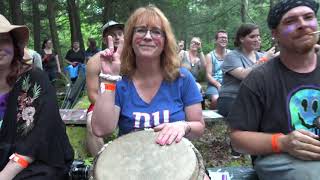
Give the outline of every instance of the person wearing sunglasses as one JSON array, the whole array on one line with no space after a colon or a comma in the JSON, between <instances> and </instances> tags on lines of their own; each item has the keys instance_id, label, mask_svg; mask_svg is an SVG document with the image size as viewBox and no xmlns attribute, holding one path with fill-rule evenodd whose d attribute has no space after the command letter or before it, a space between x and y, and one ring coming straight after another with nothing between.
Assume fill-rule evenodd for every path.
<instances>
[{"instance_id":1,"label":"person wearing sunglasses","mask_svg":"<svg viewBox=\"0 0 320 180\"><path fill-rule=\"evenodd\" d=\"M201 40L199 37L193 37L191 40L189 50L185 51L180 51L179 56L181 59L181 66L187 68L192 74L196 80L197 82L199 79L199 75L200 71L204 69L206 65L205 57L202 51Z\"/></svg>"}]
</instances>

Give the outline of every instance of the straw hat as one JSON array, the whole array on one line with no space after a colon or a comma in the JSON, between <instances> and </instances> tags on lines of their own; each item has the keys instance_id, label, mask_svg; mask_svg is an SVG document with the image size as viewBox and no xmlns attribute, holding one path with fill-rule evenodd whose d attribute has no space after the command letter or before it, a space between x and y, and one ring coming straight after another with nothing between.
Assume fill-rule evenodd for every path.
<instances>
[{"instance_id":1,"label":"straw hat","mask_svg":"<svg viewBox=\"0 0 320 180\"><path fill-rule=\"evenodd\" d=\"M27 44L29 37L29 30L27 26L23 25L12 25L1 13L0 15L0 33L4 33L11 32L12 35L17 42L18 40L18 45L23 48Z\"/></svg>"}]
</instances>

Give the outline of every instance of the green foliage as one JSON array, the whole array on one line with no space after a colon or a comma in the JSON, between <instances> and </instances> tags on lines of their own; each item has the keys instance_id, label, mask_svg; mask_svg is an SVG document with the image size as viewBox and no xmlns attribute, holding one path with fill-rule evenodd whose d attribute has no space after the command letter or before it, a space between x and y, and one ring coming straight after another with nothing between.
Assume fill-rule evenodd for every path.
<instances>
[{"instance_id":1,"label":"green foliage","mask_svg":"<svg viewBox=\"0 0 320 180\"><path fill-rule=\"evenodd\" d=\"M225 166L246 166L250 167L252 166L251 164L251 160L248 156L248 158L241 158L237 160L233 160L225 164Z\"/></svg>"},{"instance_id":2,"label":"green foliage","mask_svg":"<svg viewBox=\"0 0 320 180\"><path fill-rule=\"evenodd\" d=\"M90 156L86 149L85 138L86 140L86 127L70 126L68 126L67 129L67 134L69 138L69 140L73 148L75 155L74 153L74 158L77 159L86 159L90 157Z\"/></svg>"},{"instance_id":3,"label":"green foliage","mask_svg":"<svg viewBox=\"0 0 320 180\"><path fill-rule=\"evenodd\" d=\"M177 39L184 39L187 45L193 36L198 36L202 39L203 49L207 54L213 47L212 42L215 32L221 29L225 29L229 35L229 48L232 49L234 36L237 29L241 23L240 9L241 3L237 0L149 0L140 0L136 1L130 0L124 1L110 1L111 8L112 12L111 19L122 22L125 22L133 10L141 6L145 6L149 4L154 4L160 8L170 21ZM101 28L107 20L102 19L104 8L104 0L76 0L80 10L81 30L86 47L87 45L87 39L91 37L96 39L99 46L101 43ZM262 49L265 50L272 46L270 31L267 26L266 19L270 4L270 0L248 0L248 10L246 14L246 18L248 22L255 23L260 26L262 41ZM66 0L57 0L56 7L56 18L58 29L58 33L63 58L71 44L71 38L69 20L67 12ZM40 0L39 9L40 9L41 25L41 40L51 36L48 21L46 17L46 1ZM22 0L22 7L26 24L32 29L32 5L31 1ZM33 47L33 41L30 37L30 47ZM3 4L7 6L8 2Z\"/></svg>"},{"instance_id":4,"label":"green foliage","mask_svg":"<svg viewBox=\"0 0 320 180\"><path fill-rule=\"evenodd\" d=\"M88 96L84 95L77 103L74 108L75 109L87 109L89 107L90 103L89 98L88 100Z\"/></svg>"}]
</instances>

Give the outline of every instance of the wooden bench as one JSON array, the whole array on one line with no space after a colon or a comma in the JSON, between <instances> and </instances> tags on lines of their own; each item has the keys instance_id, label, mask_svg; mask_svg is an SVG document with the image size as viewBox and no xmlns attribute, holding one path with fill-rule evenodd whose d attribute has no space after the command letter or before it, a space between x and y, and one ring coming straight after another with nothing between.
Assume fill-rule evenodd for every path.
<instances>
[{"instance_id":1,"label":"wooden bench","mask_svg":"<svg viewBox=\"0 0 320 180\"><path fill-rule=\"evenodd\" d=\"M214 172L228 172L232 180L259 180L257 175L252 167L245 167L241 166L239 167L221 167L207 168L209 175Z\"/></svg>"},{"instance_id":2,"label":"wooden bench","mask_svg":"<svg viewBox=\"0 0 320 180\"><path fill-rule=\"evenodd\" d=\"M63 121L68 125L86 125L86 116L87 110L85 109L60 109L60 114ZM208 122L213 122L220 121L224 119L224 117L213 110L203 110L203 116L205 121Z\"/></svg>"},{"instance_id":3,"label":"wooden bench","mask_svg":"<svg viewBox=\"0 0 320 180\"><path fill-rule=\"evenodd\" d=\"M81 109L59 109L62 120L65 122L66 125L86 125L86 116L87 110Z\"/></svg>"},{"instance_id":4,"label":"wooden bench","mask_svg":"<svg viewBox=\"0 0 320 180\"><path fill-rule=\"evenodd\" d=\"M224 120L224 117L218 113L217 112L216 110L202 110L203 117L206 123L207 122L213 122L220 121Z\"/></svg>"}]
</instances>

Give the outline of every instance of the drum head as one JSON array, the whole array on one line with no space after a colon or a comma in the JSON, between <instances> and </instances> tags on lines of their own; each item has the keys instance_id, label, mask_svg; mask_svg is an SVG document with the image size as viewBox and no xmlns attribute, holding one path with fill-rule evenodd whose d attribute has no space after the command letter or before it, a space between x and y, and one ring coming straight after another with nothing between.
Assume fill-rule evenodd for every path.
<instances>
[{"instance_id":1,"label":"drum head","mask_svg":"<svg viewBox=\"0 0 320 180\"><path fill-rule=\"evenodd\" d=\"M152 131L141 131L128 134L118 138L111 143L100 153L96 159L94 167L94 176L96 180L138 180L181 180L198 179L199 167L197 158L192 145L187 139L183 138L181 142L166 146L161 146L155 143L156 133Z\"/></svg>"}]
</instances>

